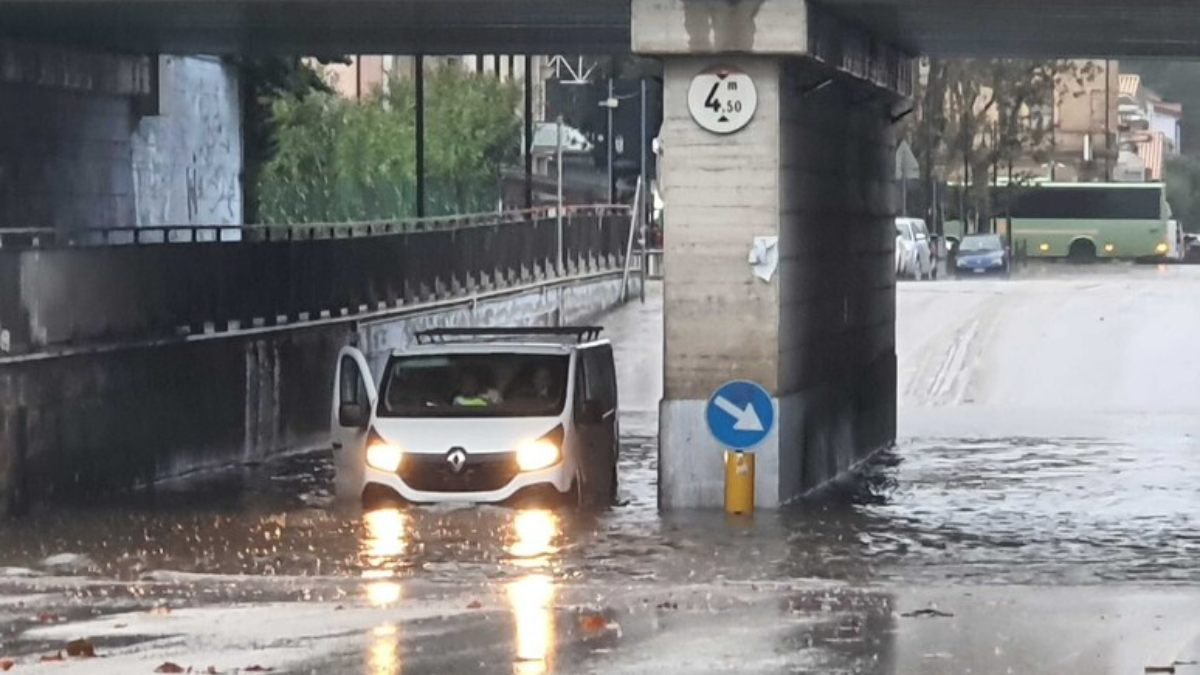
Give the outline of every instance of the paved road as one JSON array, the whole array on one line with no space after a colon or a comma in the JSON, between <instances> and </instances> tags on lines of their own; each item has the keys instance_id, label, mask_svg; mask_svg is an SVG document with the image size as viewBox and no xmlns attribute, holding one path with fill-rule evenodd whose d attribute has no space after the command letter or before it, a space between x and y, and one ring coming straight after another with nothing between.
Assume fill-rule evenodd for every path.
<instances>
[{"instance_id":1,"label":"paved road","mask_svg":"<svg viewBox=\"0 0 1200 675\"><path fill-rule=\"evenodd\" d=\"M258 477L265 488L239 497L42 512L26 520L1 523L0 582L0 658L16 658L13 672L148 674L167 661L200 672L236 672L257 665L289 673L688 673L857 673L877 675L1137 674L1155 666L1197 675L1200 644L1200 451L1189 435L1200 416L1200 388L1186 386L1200 368L1183 350L1196 333L1200 276L1190 269L1104 268L1080 277L1023 281L901 284L899 322L903 440L866 474L861 491L844 502L743 519L703 512L659 515L654 508L654 413L659 392L660 297L625 308L605 322L617 339L624 412L623 505L598 517L487 508L384 510L364 517L305 506L296 494L314 489L325 466L321 457L297 459ZM39 663L77 637L92 640L99 658ZM67 551L89 556L47 567L45 557Z\"/></svg>"}]
</instances>

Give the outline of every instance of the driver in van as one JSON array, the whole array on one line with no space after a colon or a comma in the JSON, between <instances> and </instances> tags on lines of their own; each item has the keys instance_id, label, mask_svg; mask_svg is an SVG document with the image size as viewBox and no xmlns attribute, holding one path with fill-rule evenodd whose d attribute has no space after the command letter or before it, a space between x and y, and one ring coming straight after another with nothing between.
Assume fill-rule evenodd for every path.
<instances>
[{"instance_id":1,"label":"driver in van","mask_svg":"<svg viewBox=\"0 0 1200 675\"><path fill-rule=\"evenodd\" d=\"M460 378L459 394L454 397L453 404L457 407L485 407L501 403L501 397L498 391L483 387L477 373L468 370L463 372Z\"/></svg>"}]
</instances>

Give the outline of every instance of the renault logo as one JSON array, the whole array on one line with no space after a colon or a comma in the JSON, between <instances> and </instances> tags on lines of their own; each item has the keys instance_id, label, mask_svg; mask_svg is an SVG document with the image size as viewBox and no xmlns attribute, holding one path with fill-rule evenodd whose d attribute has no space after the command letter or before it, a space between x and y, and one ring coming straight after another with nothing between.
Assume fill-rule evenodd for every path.
<instances>
[{"instance_id":1,"label":"renault logo","mask_svg":"<svg viewBox=\"0 0 1200 675\"><path fill-rule=\"evenodd\" d=\"M454 473L460 473L466 464L467 455L464 449L459 447L455 447L450 450L445 459Z\"/></svg>"}]
</instances>

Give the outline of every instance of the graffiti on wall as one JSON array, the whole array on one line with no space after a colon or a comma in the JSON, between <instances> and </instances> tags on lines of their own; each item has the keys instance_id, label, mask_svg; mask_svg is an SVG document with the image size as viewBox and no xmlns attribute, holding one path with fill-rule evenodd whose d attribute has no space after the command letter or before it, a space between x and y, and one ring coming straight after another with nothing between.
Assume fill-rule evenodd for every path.
<instances>
[{"instance_id":1,"label":"graffiti on wall","mask_svg":"<svg viewBox=\"0 0 1200 675\"><path fill-rule=\"evenodd\" d=\"M140 120L134 137L133 166L137 219L138 226L177 225L235 225L242 223L242 198L240 182L242 162L239 84L236 69L217 59L201 57L166 57L160 57L160 114Z\"/></svg>"}]
</instances>

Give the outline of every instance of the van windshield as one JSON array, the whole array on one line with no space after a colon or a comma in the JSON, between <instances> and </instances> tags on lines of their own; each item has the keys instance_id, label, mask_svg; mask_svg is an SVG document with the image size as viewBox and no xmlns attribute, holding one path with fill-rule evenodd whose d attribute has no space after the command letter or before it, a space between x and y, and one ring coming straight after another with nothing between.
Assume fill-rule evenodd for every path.
<instances>
[{"instance_id":1,"label":"van windshield","mask_svg":"<svg viewBox=\"0 0 1200 675\"><path fill-rule=\"evenodd\" d=\"M569 359L566 355L507 353L487 353L397 357L390 361L385 375L379 409L380 417L542 417L559 415L564 408Z\"/></svg>"}]
</instances>

